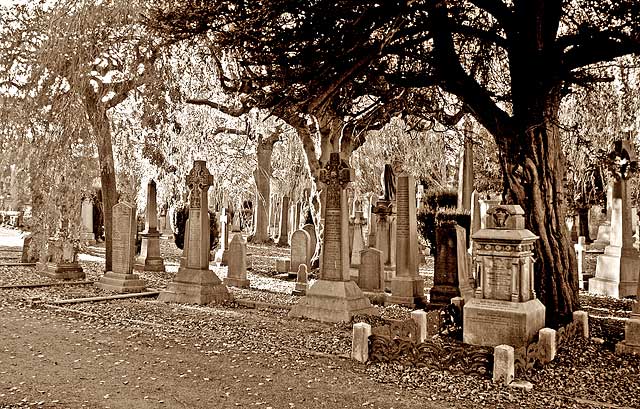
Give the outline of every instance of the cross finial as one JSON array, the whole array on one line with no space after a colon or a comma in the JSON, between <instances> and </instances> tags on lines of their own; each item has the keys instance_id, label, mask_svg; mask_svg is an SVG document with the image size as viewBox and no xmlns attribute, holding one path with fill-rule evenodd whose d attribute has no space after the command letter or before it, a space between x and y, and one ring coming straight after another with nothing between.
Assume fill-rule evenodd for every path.
<instances>
[{"instance_id":1,"label":"cross finial","mask_svg":"<svg viewBox=\"0 0 640 409\"><path fill-rule=\"evenodd\" d=\"M187 185L190 191L190 208L201 208L201 194L202 190L207 189L213 182L213 178L206 166L206 162L199 160L194 162L194 165L186 179Z\"/></svg>"}]
</instances>

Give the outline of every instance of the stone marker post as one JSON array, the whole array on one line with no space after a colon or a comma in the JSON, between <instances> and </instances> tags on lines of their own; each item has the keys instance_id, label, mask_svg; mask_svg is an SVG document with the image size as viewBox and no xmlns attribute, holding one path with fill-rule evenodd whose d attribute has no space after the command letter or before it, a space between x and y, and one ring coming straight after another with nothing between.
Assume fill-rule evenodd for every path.
<instances>
[{"instance_id":1,"label":"stone marker post","mask_svg":"<svg viewBox=\"0 0 640 409\"><path fill-rule=\"evenodd\" d=\"M80 241L91 245L96 243L95 235L93 229L93 202L89 199L83 199L82 203L81 212L81 224Z\"/></svg>"},{"instance_id":2,"label":"stone marker post","mask_svg":"<svg viewBox=\"0 0 640 409\"><path fill-rule=\"evenodd\" d=\"M139 278L137 274L132 274L133 266L133 261L135 254L135 246L136 226L134 210L132 206L126 203L118 203L113 207L112 260L112 270L105 273L96 284L96 286L105 290L121 293L132 293L145 291L145 282Z\"/></svg>"},{"instance_id":3,"label":"stone marker post","mask_svg":"<svg viewBox=\"0 0 640 409\"><path fill-rule=\"evenodd\" d=\"M353 171L340 157L340 153L332 153L329 162L320 170L319 179L326 190L324 233L319 278L309 289L306 296L299 301L290 311L289 316L294 317L304 317L326 322L350 321L354 314L377 314L377 310L371 306L370 302L355 283L350 280L348 244L348 213L345 189L352 180Z\"/></svg>"},{"instance_id":4,"label":"stone marker post","mask_svg":"<svg viewBox=\"0 0 640 409\"><path fill-rule=\"evenodd\" d=\"M140 234L142 239L141 244L141 252L134 265L134 269L140 271L148 271L165 272L164 260L161 256L159 242L161 234L158 229L157 205L156 200L156 183L151 179L148 184L147 197L147 202L145 218L145 230Z\"/></svg>"},{"instance_id":5,"label":"stone marker post","mask_svg":"<svg viewBox=\"0 0 640 409\"><path fill-rule=\"evenodd\" d=\"M228 268L228 272L227 276L223 281L225 285L243 288L248 288L250 283L247 277L247 264L246 243L241 233L233 234L233 237L229 245Z\"/></svg>"},{"instance_id":6,"label":"stone marker post","mask_svg":"<svg viewBox=\"0 0 640 409\"><path fill-rule=\"evenodd\" d=\"M189 216L183 254L184 263L180 267L176 276L168 286L166 291L161 292L158 301L199 304L204 304L228 300L232 298L227 288L209 267L210 239L210 231L208 211L208 190L212 183L212 176L207 169L205 161L197 160L186 179L190 192Z\"/></svg>"},{"instance_id":7,"label":"stone marker post","mask_svg":"<svg viewBox=\"0 0 640 409\"><path fill-rule=\"evenodd\" d=\"M392 295L386 301L391 304L399 304L414 308L425 304L424 289L424 280L418 275L417 240L417 227L415 201L415 181L413 176L404 172L397 177L396 201L397 205L396 252L396 275L391 281L391 289Z\"/></svg>"}]
</instances>

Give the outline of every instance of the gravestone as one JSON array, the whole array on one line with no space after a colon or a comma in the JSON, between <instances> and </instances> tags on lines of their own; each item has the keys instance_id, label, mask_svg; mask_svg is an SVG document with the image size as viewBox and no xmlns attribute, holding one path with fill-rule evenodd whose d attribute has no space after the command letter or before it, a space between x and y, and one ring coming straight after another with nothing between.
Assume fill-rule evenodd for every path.
<instances>
[{"instance_id":1,"label":"gravestone","mask_svg":"<svg viewBox=\"0 0 640 409\"><path fill-rule=\"evenodd\" d=\"M37 254L36 247L32 246L32 242L33 238L31 233L25 233L23 241L23 244L21 256L21 263L36 263L38 259Z\"/></svg>"},{"instance_id":2,"label":"gravestone","mask_svg":"<svg viewBox=\"0 0 640 409\"><path fill-rule=\"evenodd\" d=\"M296 274L301 264L305 264L308 268L312 254L316 249L311 247L311 240L308 232L304 230L296 230L291 237L291 249L290 258L291 262L289 268L289 276L292 277Z\"/></svg>"},{"instance_id":3,"label":"gravestone","mask_svg":"<svg viewBox=\"0 0 640 409\"><path fill-rule=\"evenodd\" d=\"M415 181L413 176L403 172L397 178L397 188L396 192L397 210L396 253L396 271L395 276L391 281L391 296L386 299L388 304L398 304L414 308L422 306L425 302L424 289L424 280L418 275L417 240L417 227L415 201Z\"/></svg>"},{"instance_id":4,"label":"gravestone","mask_svg":"<svg viewBox=\"0 0 640 409\"><path fill-rule=\"evenodd\" d=\"M436 227L436 243L438 250L435 259L434 280L434 284L429 293L429 299L431 305L442 307L451 304L451 298L462 296L467 301L472 298L474 290L470 284L473 278L469 273L469 257L466 246L466 234L465 229L457 225L447 224Z\"/></svg>"},{"instance_id":5,"label":"gravestone","mask_svg":"<svg viewBox=\"0 0 640 409\"><path fill-rule=\"evenodd\" d=\"M591 248L602 250L606 248L610 243L610 237L612 225L612 220L614 200L614 182L610 182L607 187L606 204L606 218L599 226L597 231L596 240L591 244ZM616 222L619 220L617 217Z\"/></svg>"},{"instance_id":6,"label":"gravestone","mask_svg":"<svg viewBox=\"0 0 640 409\"><path fill-rule=\"evenodd\" d=\"M462 149L461 154L458 178L458 201L457 208L471 211L471 197L473 189L474 174L473 171L473 125L468 119L465 123L465 133L463 149Z\"/></svg>"},{"instance_id":7,"label":"gravestone","mask_svg":"<svg viewBox=\"0 0 640 409\"><path fill-rule=\"evenodd\" d=\"M135 251L136 224L134 208L130 205L126 203L118 203L113 207L112 248L112 270L105 273L95 285L101 289L118 293L134 293L144 291L146 286L144 281L139 278L137 274L132 274Z\"/></svg>"},{"instance_id":8,"label":"gravestone","mask_svg":"<svg viewBox=\"0 0 640 409\"><path fill-rule=\"evenodd\" d=\"M290 208L289 204L290 200L288 196L284 196L282 199L281 209L281 213L279 231L279 236L277 244L280 246L288 246L289 230L289 218Z\"/></svg>"},{"instance_id":9,"label":"gravestone","mask_svg":"<svg viewBox=\"0 0 640 409\"><path fill-rule=\"evenodd\" d=\"M594 277L590 274L586 274L584 271L585 256L586 248L586 239L584 236L580 236L577 243L573 246L576 253L577 265L579 284L579 288L583 290L588 289L588 279Z\"/></svg>"},{"instance_id":10,"label":"gravestone","mask_svg":"<svg viewBox=\"0 0 640 409\"><path fill-rule=\"evenodd\" d=\"M210 228L208 212L208 190L212 183L213 179L206 166L206 161L194 161L194 165L186 179L190 193L189 198L189 216L186 230L184 248L181 265L173 281L167 286L167 290L160 293L158 300L162 302L172 302L198 304L216 303L231 299L232 297L227 288L209 267L210 239Z\"/></svg>"},{"instance_id":11,"label":"gravestone","mask_svg":"<svg viewBox=\"0 0 640 409\"><path fill-rule=\"evenodd\" d=\"M49 238L47 242L47 257L45 262L36 262L36 273L56 279L85 279L85 274L77 259L77 248L69 241L56 238Z\"/></svg>"},{"instance_id":12,"label":"gravestone","mask_svg":"<svg viewBox=\"0 0 640 409\"><path fill-rule=\"evenodd\" d=\"M486 217L487 227L473 235L474 245L476 280L478 286L475 290L475 297L464 304L463 311L463 343L486 346L509 345L517 348L529 344L545 324L545 306L536 298L534 287L533 247L538 237L524 227L524 212L519 205L498 205L489 209Z\"/></svg>"},{"instance_id":13,"label":"gravestone","mask_svg":"<svg viewBox=\"0 0 640 409\"><path fill-rule=\"evenodd\" d=\"M146 271L165 272L164 261L160 253L160 238L161 234L158 229L157 207L156 198L156 183L151 179L148 184L147 197L147 202L145 218L145 230L140 233L141 239L141 248L140 255L137 259L134 265L134 269L138 271Z\"/></svg>"},{"instance_id":14,"label":"gravestone","mask_svg":"<svg viewBox=\"0 0 640 409\"><path fill-rule=\"evenodd\" d=\"M297 271L296 276L296 283L294 289L292 293L294 295L302 296L306 295L308 287L308 272L306 264L300 264Z\"/></svg>"},{"instance_id":15,"label":"gravestone","mask_svg":"<svg viewBox=\"0 0 640 409\"><path fill-rule=\"evenodd\" d=\"M80 241L91 245L96 243L96 239L93 230L93 202L89 199L83 199L82 203L81 212L81 224Z\"/></svg>"},{"instance_id":16,"label":"gravestone","mask_svg":"<svg viewBox=\"0 0 640 409\"><path fill-rule=\"evenodd\" d=\"M384 293L385 281L385 277L382 260L382 252L375 248L368 248L361 251L361 262L359 267L358 286L366 293Z\"/></svg>"},{"instance_id":17,"label":"gravestone","mask_svg":"<svg viewBox=\"0 0 640 409\"><path fill-rule=\"evenodd\" d=\"M317 237L315 227L313 224L306 224L301 228L304 230L309 234L310 243L310 247L312 250L311 254L309 255L309 259L311 259L315 253L316 252L317 244Z\"/></svg>"},{"instance_id":18,"label":"gravestone","mask_svg":"<svg viewBox=\"0 0 640 409\"><path fill-rule=\"evenodd\" d=\"M241 233L233 234L233 237L229 245L228 264L228 270L227 277L223 280L225 285L243 288L249 288L249 281L247 278L247 264L246 243Z\"/></svg>"},{"instance_id":19,"label":"gravestone","mask_svg":"<svg viewBox=\"0 0 640 409\"><path fill-rule=\"evenodd\" d=\"M226 266L228 262L229 224L229 216L227 213L227 209L223 207L220 214L219 218L220 224L220 235L219 240L220 246L215 255L214 260L219 266Z\"/></svg>"},{"instance_id":20,"label":"gravestone","mask_svg":"<svg viewBox=\"0 0 640 409\"><path fill-rule=\"evenodd\" d=\"M326 322L350 321L355 314L377 314L377 310L373 308L356 283L350 280L348 244L348 213L345 189L352 180L354 171L340 158L340 153L331 153L329 162L319 171L319 180L326 192L325 217L323 242L319 278L309 289L306 295L290 310L289 317L304 317Z\"/></svg>"},{"instance_id":21,"label":"gravestone","mask_svg":"<svg viewBox=\"0 0 640 409\"><path fill-rule=\"evenodd\" d=\"M363 217L363 212L359 210L355 212L353 224L354 228L354 232L351 251L351 266L356 268L360 265L361 261L360 256L361 252L364 248L363 226L364 222Z\"/></svg>"},{"instance_id":22,"label":"gravestone","mask_svg":"<svg viewBox=\"0 0 640 409\"><path fill-rule=\"evenodd\" d=\"M589 292L593 294L602 295L620 298L635 295L640 267L640 255L634 245L630 198L627 189L628 167L630 163L636 163L635 151L628 140L614 142L613 153L618 156L624 158L614 175L615 179L612 199L609 244L605 249L604 253L597 258L596 272L595 277L589 280Z\"/></svg>"},{"instance_id":23,"label":"gravestone","mask_svg":"<svg viewBox=\"0 0 640 409\"><path fill-rule=\"evenodd\" d=\"M375 244L372 245L370 240L370 247L374 247L382 251L383 259L383 265L386 276L386 287L390 286L391 280L395 275L396 251L396 206L394 202L387 200L381 199L377 201L375 208L371 210L376 216L376 225L374 229L375 233Z\"/></svg>"}]
</instances>

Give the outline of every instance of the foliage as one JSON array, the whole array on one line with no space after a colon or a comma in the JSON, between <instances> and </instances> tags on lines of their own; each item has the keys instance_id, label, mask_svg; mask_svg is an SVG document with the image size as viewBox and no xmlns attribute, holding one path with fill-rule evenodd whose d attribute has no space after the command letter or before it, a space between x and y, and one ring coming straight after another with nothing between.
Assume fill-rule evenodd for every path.
<instances>
[{"instance_id":1,"label":"foliage","mask_svg":"<svg viewBox=\"0 0 640 409\"><path fill-rule=\"evenodd\" d=\"M436 244L436 229L441 225L453 222L464 228L466 232L466 241L469 245L469 238L471 222L471 216L469 212L463 209L459 210L451 206L447 206L447 203L451 203L452 198L455 198L455 204L457 204L457 196L453 196L450 191L441 191L441 194L432 194L432 202L439 204L443 204L445 206L425 206L417 211L418 234L431 246L431 255L436 256L438 247Z\"/></svg>"},{"instance_id":2,"label":"foliage","mask_svg":"<svg viewBox=\"0 0 640 409\"><path fill-rule=\"evenodd\" d=\"M423 201L424 205L431 209L436 209L444 207L457 207L457 191L453 188L433 188L425 190L422 201Z\"/></svg>"}]
</instances>

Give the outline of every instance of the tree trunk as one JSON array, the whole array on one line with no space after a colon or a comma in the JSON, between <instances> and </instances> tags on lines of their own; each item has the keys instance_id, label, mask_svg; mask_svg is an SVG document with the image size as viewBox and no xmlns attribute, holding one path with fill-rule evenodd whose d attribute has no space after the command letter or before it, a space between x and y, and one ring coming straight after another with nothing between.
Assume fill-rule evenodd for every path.
<instances>
[{"instance_id":1,"label":"tree trunk","mask_svg":"<svg viewBox=\"0 0 640 409\"><path fill-rule=\"evenodd\" d=\"M105 271L111 271L112 267L112 211L113 207L117 202L116 179L110 126L110 122L105 109L99 109L102 107L97 104L97 99L93 90L89 88L85 94L85 108L96 138L100 168L101 187L104 210L105 246Z\"/></svg>"},{"instance_id":2,"label":"tree trunk","mask_svg":"<svg viewBox=\"0 0 640 409\"><path fill-rule=\"evenodd\" d=\"M547 118L538 125L529 127L520 140L514 142L517 147L504 147L501 151L501 164L504 174L504 191L506 202L520 204L525 212L526 226L541 238L536 242L535 255L535 288L537 295L546 307L546 326L555 327L571 320L573 311L579 308L578 289L577 264L575 255L565 223L566 209L563 184L564 166L557 122Z\"/></svg>"},{"instance_id":3,"label":"tree trunk","mask_svg":"<svg viewBox=\"0 0 640 409\"><path fill-rule=\"evenodd\" d=\"M256 202L255 209L256 213L254 234L251 240L252 243L266 243L270 241L269 232L270 182L272 171L271 161L273 150L273 143L260 139L257 146L257 167L254 173L254 178L256 186Z\"/></svg>"}]
</instances>

